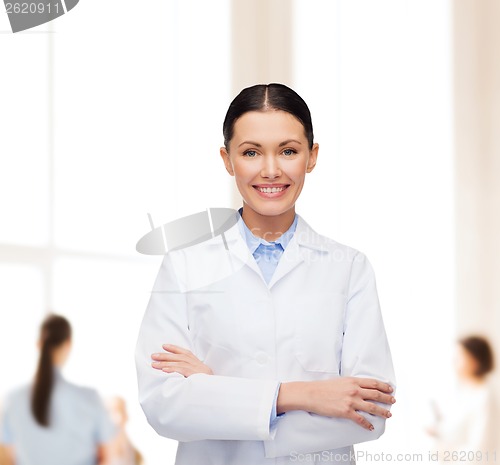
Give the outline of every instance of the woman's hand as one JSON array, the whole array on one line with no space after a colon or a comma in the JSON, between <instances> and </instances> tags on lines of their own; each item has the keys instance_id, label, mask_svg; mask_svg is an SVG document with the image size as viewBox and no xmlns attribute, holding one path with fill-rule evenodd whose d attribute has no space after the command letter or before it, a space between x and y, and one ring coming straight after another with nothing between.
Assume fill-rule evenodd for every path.
<instances>
[{"instance_id":1,"label":"woman's hand","mask_svg":"<svg viewBox=\"0 0 500 465\"><path fill-rule=\"evenodd\" d=\"M152 363L153 368L160 370L167 373L177 372L185 377L189 377L193 374L202 373L213 375L212 370L198 359L191 351L175 345L169 344L165 344L162 346L166 353L156 353L152 354L152 359L156 361Z\"/></svg>"},{"instance_id":2,"label":"woman's hand","mask_svg":"<svg viewBox=\"0 0 500 465\"><path fill-rule=\"evenodd\" d=\"M385 418L393 416L389 411L374 403L374 401L390 405L395 402L395 398L389 394L393 390L389 384L374 379L351 377L339 377L330 380L282 383L278 397L277 414L292 410L303 410L325 416L351 419L366 429L373 430L373 425L357 412L362 411Z\"/></svg>"},{"instance_id":3,"label":"woman's hand","mask_svg":"<svg viewBox=\"0 0 500 465\"><path fill-rule=\"evenodd\" d=\"M438 438L439 436L438 432L436 427L430 426L425 428L425 432L429 435L435 438Z\"/></svg>"}]
</instances>

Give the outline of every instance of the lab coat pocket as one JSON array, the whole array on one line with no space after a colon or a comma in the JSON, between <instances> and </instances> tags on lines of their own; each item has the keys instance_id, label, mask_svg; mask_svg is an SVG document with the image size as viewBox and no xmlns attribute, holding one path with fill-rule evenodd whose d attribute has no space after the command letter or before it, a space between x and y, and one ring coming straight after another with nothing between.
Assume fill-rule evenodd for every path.
<instances>
[{"instance_id":1,"label":"lab coat pocket","mask_svg":"<svg viewBox=\"0 0 500 465\"><path fill-rule=\"evenodd\" d=\"M304 370L308 371L340 374L340 365L343 334L344 313L346 302L346 296L342 294L333 292L315 292L302 295L295 303L295 331L294 335L295 355Z\"/></svg>"}]
</instances>

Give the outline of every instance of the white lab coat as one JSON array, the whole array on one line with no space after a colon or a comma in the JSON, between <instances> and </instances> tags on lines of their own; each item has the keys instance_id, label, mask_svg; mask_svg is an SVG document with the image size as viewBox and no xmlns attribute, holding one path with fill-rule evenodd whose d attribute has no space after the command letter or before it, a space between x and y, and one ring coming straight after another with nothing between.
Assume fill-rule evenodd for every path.
<instances>
[{"instance_id":1,"label":"white lab coat","mask_svg":"<svg viewBox=\"0 0 500 465\"><path fill-rule=\"evenodd\" d=\"M497 425L500 411L498 410L494 396L495 388L490 381L477 385L460 383L455 391L447 394L447 403L442 417L435 426L436 434L436 446L440 462L452 465L466 462L467 464L478 463L485 463L496 460L496 452L500 444L499 425Z\"/></svg>"},{"instance_id":2,"label":"white lab coat","mask_svg":"<svg viewBox=\"0 0 500 465\"><path fill-rule=\"evenodd\" d=\"M150 424L159 435L179 440L176 465L248 465L297 463L331 463L353 463L352 444L376 439L385 431L384 418L361 412L374 424L374 431L368 431L350 420L326 417L302 411L286 412L270 430L270 416L278 382L322 380L340 376L372 377L389 383L395 388L394 370L381 314L372 267L363 254L317 233L299 216L296 231L281 258L269 285L265 281L236 224L225 233L200 244L167 253L164 258L141 326L136 353L140 403ZM166 374L151 367L151 353L160 352L163 343L175 344L189 349L214 371L214 375L196 374L186 378L176 373Z\"/></svg>"}]
</instances>

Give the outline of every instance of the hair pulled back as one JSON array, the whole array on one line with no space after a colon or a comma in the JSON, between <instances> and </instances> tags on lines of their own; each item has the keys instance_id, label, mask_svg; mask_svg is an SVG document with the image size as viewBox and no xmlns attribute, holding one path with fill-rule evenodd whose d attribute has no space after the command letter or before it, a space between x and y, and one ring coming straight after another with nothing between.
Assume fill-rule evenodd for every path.
<instances>
[{"instance_id":1,"label":"hair pulled back","mask_svg":"<svg viewBox=\"0 0 500 465\"><path fill-rule=\"evenodd\" d=\"M54 380L53 351L71 338L71 327L69 322L64 317L52 314L46 317L41 326L40 333L40 353L32 394L31 410L38 424L45 427L49 426L49 412Z\"/></svg>"},{"instance_id":2,"label":"hair pulled back","mask_svg":"<svg viewBox=\"0 0 500 465\"><path fill-rule=\"evenodd\" d=\"M235 121L245 113L251 111L260 111L279 110L287 112L293 115L302 123L309 146L312 150L314 137L311 116L309 109L305 101L292 89L282 84L276 83L260 84L243 89L235 98L231 103L227 112L223 125L224 144L227 150L233 136Z\"/></svg>"}]
</instances>

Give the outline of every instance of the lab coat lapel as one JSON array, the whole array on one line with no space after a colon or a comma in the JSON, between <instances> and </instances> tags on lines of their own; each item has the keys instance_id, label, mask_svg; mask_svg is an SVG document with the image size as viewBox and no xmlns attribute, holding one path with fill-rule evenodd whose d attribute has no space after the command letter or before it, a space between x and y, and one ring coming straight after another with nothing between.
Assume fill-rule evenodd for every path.
<instances>
[{"instance_id":1,"label":"lab coat lapel","mask_svg":"<svg viewBox=\"0 0 500 465\"><path fill-rule=\"evenodd\" d=\"M308 260L311 253L320 252L324 252L326 248L323 240L308 224L299 214L296 229L292 238L288 244L281 258L269 284L270 289L279 281L303 262Z\"/></svg>"},{"instance_id":2,"label":"lab coat lapel","mask_svg":"<svg viewBox=\"0 0 500 465\"><path fill-rule=\"evenodd\" d=\"M299 266L302 262L306 262L310 260L311 254L323 253L328 251L328 244L326 238L316 233L300 215L298 215L298 220L295 232L292 238L288 244L281 258L269 284L269 288L272 288L279 280L283 279L286 275Z\"/></svg>"},{"instance_id":3,"label":"lab coat lapel","mask_svg":"<svg viewBox=\"0 0 500 465\"><path fill-rule=\"evenodd\" d=\"M301 220L299 216L296 230L292 238L288 244L279 260L277 267L268 285L265 280L260 269L255 259L248 248L248 246L237 224L226 233L226 241L231 252L236 259L242 261L257 274L265 285L271 289L274 284L290 272L304 260L300 248L296 239L296 233L303 234L304 224L300 224ZM239 221L243 221L240 217Z\"/></svg>"},{"instance_id":4,"label":"lab coat lapel","mask_svg":"<svg viewBox=\"0 0 500 465\"><path fill-rule=\"evenodd\" d=\"M233 271L239 270L242 266L247 266L260 276L262 280L263 277L259 267L248 247L245 240L241 235L238 224L237 223L224 233L221 241L218 241L219 247L225 247L230 259L232 262ZM222 246L221 242L225 245Z\"/></svg>"},{"instance_id":5,"label":"lab coat lapel","mask_svg":"<svg viewBox=\"0 0 500 465\"><path fill-rule=\"evenodd\" d=\"M291 239L284 251L279 261L276 269L271 278L269 285L270 290L274 285L274 284L284 277L300 264L304 261L304 258L295 234ZM298 223L297 228L298 230Z\"/></svg>"},{"instance_id":6,"label":"lab coat lapel","mask_svg":"<svg viewBox=\"0 0 500 465\"><path fill-rule=\"evenodd\" d=\"M280 280L307 259L307 249L325 250L317 234L305 221L299 214L295 232L282 255L279 261L276 269L268 286L265 281L261 271L239 230L238 224L233 225L230 229L225 232L221 242L218 238L217 243L220 247L227 247L227 252L233 261L233 268L238 271L242 266L247 266L257 274L266 286L270 289Z\"/></svg>"}]
</instances>

